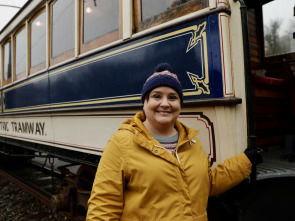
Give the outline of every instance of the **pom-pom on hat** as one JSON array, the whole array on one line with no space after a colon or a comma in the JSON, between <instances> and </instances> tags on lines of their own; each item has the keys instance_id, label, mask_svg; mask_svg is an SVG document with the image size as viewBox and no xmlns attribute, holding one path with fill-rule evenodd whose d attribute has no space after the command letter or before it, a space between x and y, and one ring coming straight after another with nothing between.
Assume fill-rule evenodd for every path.
<instances>
[{"instance_id":1,"label":"pom-pom on hat","mask_svg":"<svg viewBox=\"0 0 295 221\"><path fill-rule=\"evenodd\" d=\"M175 90L178 94L180 98L181 102L182 105L183 101L183 96L182 87L180 82L178 79L177 75L172 73L172 68L170 64L166 63L161 63L156 66L156 67L154 71L155 73L150 76L146 81L143 86L141 97L142 103L144 103L145 98L148 93L156 87L165 86L169 87Z\"/></svg>"}]
</instances>

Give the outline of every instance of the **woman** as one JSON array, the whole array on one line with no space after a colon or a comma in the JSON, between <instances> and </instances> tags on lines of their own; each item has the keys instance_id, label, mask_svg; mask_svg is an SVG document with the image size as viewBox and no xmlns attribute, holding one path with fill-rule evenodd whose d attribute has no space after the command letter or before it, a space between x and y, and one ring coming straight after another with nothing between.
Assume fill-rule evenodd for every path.
<instances>
[{"instance_id":1,"label":"woman","mask_svg":"<svg viewBox=\"0 0 295 221\"><path fill-rule=\"evenodd\" d=\"M106 221L110 220L133 221L145 220L152 221L200 221L207 220L207 214L206 209L209 196L220 194L239 183L250 174L252 164L244 153L229 159L212 170L210 168L210 163L197 138L198 131L188 128L177 120L183 100L182 87L176 75L172 73L171 65L161 64L155 68L155 73L148 78L143 87L142 93L143 113L139 112L133 118L126 121L120 126L119 131L110 138L99 164L88 206L87 220L101 220ZM251 151L252 156L256 156L256 152Z\"/></svg>"}]
</instances>

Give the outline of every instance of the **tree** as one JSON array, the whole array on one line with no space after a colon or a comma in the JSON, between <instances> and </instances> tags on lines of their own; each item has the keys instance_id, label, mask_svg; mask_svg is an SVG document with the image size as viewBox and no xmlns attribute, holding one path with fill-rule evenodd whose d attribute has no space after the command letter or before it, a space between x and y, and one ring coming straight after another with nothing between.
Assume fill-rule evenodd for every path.
<instances>
[{"instance_id":1,"label":"tree","mask_svg":"<svg viewBox=\"0 0 295 221\"><path fill-rule=\"evenodd\" d=\"M268 26L264 26L264 30L265 50L265 56L270 56L289 53L294 52L294 50L291 46L293 42L291 30L294 30L295 24L292 22L290 22L289 27L283 34L279 34L281 33L282 21L280 20L272 20Z\"/></svg>"}]
</instances>

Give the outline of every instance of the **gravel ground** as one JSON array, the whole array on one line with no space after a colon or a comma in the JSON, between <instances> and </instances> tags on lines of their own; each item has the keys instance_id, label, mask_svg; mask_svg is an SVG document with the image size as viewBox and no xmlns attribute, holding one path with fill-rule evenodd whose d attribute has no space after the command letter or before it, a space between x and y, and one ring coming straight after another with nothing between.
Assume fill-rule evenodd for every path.
<instances>
[{"instance_id":1,"label":"gravel ground","mask_svg":"<svg viewBox=\"0 0 295 221\"><path fill-rule=\"evenodd\" d=\"M20 189L14 184L9 181L5 178L0 176L0 221L58 221L67 220L67 219L52 213L50 209L43 205L36 199Z\"/></svg>"}]
</instances>

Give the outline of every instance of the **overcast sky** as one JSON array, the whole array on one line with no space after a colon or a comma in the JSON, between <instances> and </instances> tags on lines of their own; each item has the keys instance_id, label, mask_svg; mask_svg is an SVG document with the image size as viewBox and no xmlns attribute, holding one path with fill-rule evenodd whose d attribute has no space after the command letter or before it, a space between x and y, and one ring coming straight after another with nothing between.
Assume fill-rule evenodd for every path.
<instances>
[{"instance_id":1,"label":"overcast sky","mask_svg":"<svg viewBox=\"0 0 295 221\"><path fill-rule=\"evenodd\" d=\"M13 16L17 13L19 9L18 7L22 7L27 1L28 0L0 0L0 30L8 23ZM8 7L10 6L15 6L13 7Z\"/></svg>"},{"instance_id":2,"label":"overcast sky","mask_svg":"<svg viewBox=\"0 0 295 221\"><path fill-rule=\"evenodd\" d=\"M295 4L295 0L276 0L264 6L264 19L266 24L268 24L271 19L277 19L277 18L286 20L295 20L295 18L293 14ZM0 0L0 30L2 29L17 12L19 10L18 8L8 7L4 6L7 5L21 7L28 1L26 0ZM283 23L283 27L287 26L286 21L284 25Z\"/></svg>"}]
</instances>

